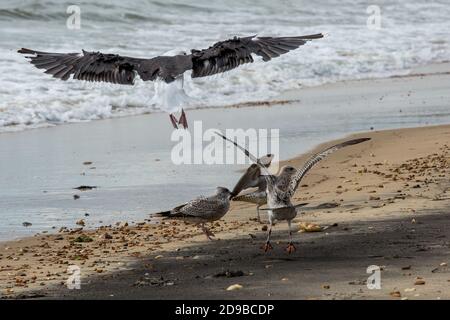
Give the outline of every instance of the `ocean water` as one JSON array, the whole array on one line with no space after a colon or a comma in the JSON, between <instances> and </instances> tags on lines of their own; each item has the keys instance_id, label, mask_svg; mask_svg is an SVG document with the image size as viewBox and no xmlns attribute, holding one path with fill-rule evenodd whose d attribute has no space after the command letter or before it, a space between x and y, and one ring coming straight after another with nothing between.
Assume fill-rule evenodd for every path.
<instances>
[{"instance_id":1,"label":"ocean water","mask_svg":"<svg viewBox=\"0 0 450 320\"><path fill-rule=\"evenodd\" d=\"M187 77L185 86L193 101L188 108L215 107L269 99L284 91L344 79L375 77L406 73L413 67L446 60L450 55L450 4L448 0L429 1L423 0L397 1L329 0L305 1L287 0L279 1L265 0L256 2L247 0L208 1L204 0L192 1L172 0L127 2L118 0L76 1L81 13L81 29L68 29L65 24L69 15L66 10L74 1L39 0L0 0L0 131L22 130L27 128L145 113L158 111L158 106L152 100L154 89L152 83L138 80L133 87L101 83L90 83L71 80L65 82L55 79L32 66L16 50L23 47L44 51L62 52L97 51L140 57L152 57L173 49L189 50L206 48L217 41L235 36L259 35L264 36L284 36L328 32L328 37L308 44L300 49L266 63L259 60L228 73L207 78L193 79ZM367 28L368 7L373 4L379 5L381 24L379 29Z\"/></svg>"}]
</instances>

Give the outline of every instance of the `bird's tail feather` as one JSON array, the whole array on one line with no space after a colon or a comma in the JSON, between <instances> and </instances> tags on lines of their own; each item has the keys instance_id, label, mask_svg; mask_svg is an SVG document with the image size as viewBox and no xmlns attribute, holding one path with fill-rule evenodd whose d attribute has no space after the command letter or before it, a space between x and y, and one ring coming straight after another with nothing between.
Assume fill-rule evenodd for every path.
<instances>
[{"instance_id":1,"label":"bird's tail feather","mask_svg":"<svg viewBox=\"0 0 450 320\"><path fill-rule=\"evenodd\" d=\"M171 211L162 211L160 212L154 213L155 215L164 216L169 216L171 215Z\"/></svg>"}]
</instances>

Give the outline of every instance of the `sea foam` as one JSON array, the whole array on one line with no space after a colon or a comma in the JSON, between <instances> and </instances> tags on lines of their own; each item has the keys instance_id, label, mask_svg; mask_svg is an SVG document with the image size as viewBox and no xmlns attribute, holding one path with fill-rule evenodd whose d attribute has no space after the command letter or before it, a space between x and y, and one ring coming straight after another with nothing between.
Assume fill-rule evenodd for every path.
<instances>
[{"instance_id":1,"label":"sea foam","mask_svg":"<svg viewBox=\"0 0 450 320\"><path fill-rule=\"evenodd\" d=\"M81 16L81 30L66 29L66 5L55 6L50 0L38 2L5 0L0 9L0 75L0 131L19 130L32 127L100 119L159 111L158 101L153 99L154 88L152 83L137 80L135 86L80 82L75 80L62 81L55 79L30 65L16 50L22 47L54 52L100 51L138 57L151 57L181 47L186 50L207 48L215 42L235 36L259 35L264 36L284 36L328 32L329 37L311 42L297 50L264 64L259 57L253 64L248 64L227 73L205 78L191 79L188 73L185 77L185 88L192 101L186 108L213 107L270 99L287 90L342 80L405 74L413 67L446 60L450 53L450 6L443 3L429 3L423 0L381 4L381 29L375 30L367 28L367 3L363 1L344 0L316 1L309 6L299 1L285 0L280 3L267 0L258 2L258 7L247 1L235 0L219 3L202 0L194 5L177 1L127 3L117 0L110 1L80 2Z\"/></svg>"}]
</instances>

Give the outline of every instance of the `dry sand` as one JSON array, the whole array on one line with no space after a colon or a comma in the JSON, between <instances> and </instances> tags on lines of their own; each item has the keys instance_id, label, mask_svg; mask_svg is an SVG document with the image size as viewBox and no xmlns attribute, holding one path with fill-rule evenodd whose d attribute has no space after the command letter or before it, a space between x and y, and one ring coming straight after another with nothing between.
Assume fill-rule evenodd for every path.
<instances>
[{"instance_id":1,"label":"dry sand","mask_svg":"<svg viewBox=\"0 0 450 320\"><path fill-rule=\"evenodd\" d=\"M79 229L62 231L53 235L38 235L34 237L0 244L0 285L2 298L80 298L195 299L199 298L228 299L256 298L264 299L450 299L450 270L447 265L450 261L450 126L437 126L356 134L350 137L370 136L372 141L340 150L316 166L305 179L296 194L294 202L308 202L312 205L333 202L340 204L336 208L312 211L297 216L295 226L298 231L301 221L330 227L322 232L300 232L293 235L298 250L289 256L284 250L287 243L287 223L278 223L274 228L273 238L274 250L265 254L260 248L265 238L264 226L254 221L256 207L243 203L233 203L232 209L223 220L214 224L213 230L219 240L208 242L198 229L180 222L164 221L158 224L146 222L131 226L124 224L92 230L83 230L81 220ZM81 268L82 282L80 290L68 290L65 285L68 265L77 265ZM371 264L381 267L381 289L369 290L365 282L368 276L366 270ZM308 154L286 162L297 167L301 166ZM241 290L229 291L225 289L234 283L242 285ZM322 149L335 141L317 147L313 152Z\"/></svg>"}]
</instances>

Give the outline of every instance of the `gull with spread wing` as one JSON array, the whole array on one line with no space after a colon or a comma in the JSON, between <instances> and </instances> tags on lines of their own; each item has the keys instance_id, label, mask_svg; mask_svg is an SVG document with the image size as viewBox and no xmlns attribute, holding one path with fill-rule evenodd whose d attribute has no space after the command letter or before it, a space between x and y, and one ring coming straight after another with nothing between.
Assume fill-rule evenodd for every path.
<instances>
[{"instance_id":1,"label":"gull with spread wing","mask_svg":"<svg viewBox=\"0 0 450 320\"><path fill-rule=\"evenodd\" d=\"M263 248L266 252L273 248L270 242L273 222L276 220L286 220L289 228L289 243L286 249L289 254L296 250L292 240L291 222L297 216L297 208L301 205L293 205L291 200L301 181L309 170L316 164L334 152L342 148L364 142L370 140L370 138L361 138L349 140L332 146L312 156L304 165L301 169L297 170L292 167L284 167L285 173L283 177L280 181L272 176L268 175L267 169L260 164L259 160L246 149L234 141L229 139L218 132L215 133L227 141L232 143L246 154L247 157L260 167L263 172L267 173L266 178L267 187L266 192L267 194L268 214L270 226L269 226L267 239Z\"/></svg>"}]
</instances>

